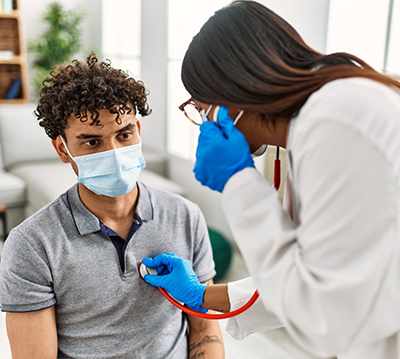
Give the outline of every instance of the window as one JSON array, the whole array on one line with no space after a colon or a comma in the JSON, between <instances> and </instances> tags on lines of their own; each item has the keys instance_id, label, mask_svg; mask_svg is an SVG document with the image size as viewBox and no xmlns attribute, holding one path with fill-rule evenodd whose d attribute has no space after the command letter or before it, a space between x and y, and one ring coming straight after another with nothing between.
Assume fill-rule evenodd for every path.
<instances>
[{"instance_id":1,"label":"window","mask_svg":"<svg viewBox=\"0 0 400 359\"><path fill-rule=\"evenodd\" d=\"M393 4L392 10L392 14L391 18L389 39L388 50L388 55L386 69L388 72L400 75L400 45L399 47L400 41L400 0L395 0Z\"/></svg>"},{"instance_id":2,"label":"window","mask_svg":"<svg viewBox=\"0 0 400 359\"><path fill-rule=\"evenodd\" d=\"M102 0L102 59L111 59L113 67L128 71L135 79L140 78L141 72L141 63L140 59L141 51L141 0Z\"/></svg>"},{"instance_id":3,"label":"window","mask_svg":"<svg viewBox=\"0 0 400 359\"><path fill-rule=\"evenodd\" d=\"M387 70L394 73L400 74L400 52L399 47L394 45L399 43L400 39L400 0L330 0L327 41L326 53L341 52L348 52L357 56L379 71Z\"/></svg>"},{"instance_id":4,"label":"window","mask_svg":"<svg viewBox=\"0 0 400 359\"><path fill-rule=\"evenodd\" d=\"M168 129L167 140L169 153L188 159L194 159L195 151L197 144L197 138L199 134L199 128L188 121L178 108L180 104L187 100L190 96L183 86L181 81L180 74L181 64L187 48L191 41L192 37L198 33L201 27L214 12L232 2L227 0L213 0L191 1L190 3L186 0L169 0L169 4L168 17L169 21L168 28L168 91L167 89L168 103L167 113L168 121Z\"/></svg>"}]
</instances>

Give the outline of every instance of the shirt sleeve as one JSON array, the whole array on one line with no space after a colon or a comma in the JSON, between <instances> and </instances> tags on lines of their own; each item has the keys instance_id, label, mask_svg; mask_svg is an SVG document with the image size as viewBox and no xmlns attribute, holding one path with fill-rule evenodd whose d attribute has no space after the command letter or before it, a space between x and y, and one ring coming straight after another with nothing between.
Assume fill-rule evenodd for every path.
<instances>
[{"instance_id":1,"label":"shirt sleeve","mask_svg":"<svg viewBox=\"0 0 400 359\"><path fill-rule=\"evenodd\" d=\"M259 297L256 302L246 311L234 317L229 319L225 330L233 337L238 340L242 340L249 335L255 332L271 330L282 327L282 325L277 317L272 312L267 309L261 299ZM251 277L249 277L244 279L228 283L228 293L231 306L231 311L237 310L246 304L254 293L256 288Z\"/></svg>"},{"instance_id":2,"label":"shirt sleeve","mask_svg":"<svg viewBox=\"0 0 400 359\"><path fill-rule=\"evenodd\" d=\"M196 225L194 229L194 248L193 259L192 263L194 270L198 277L200 282L205 282L213 278L216 273L211 244L206 223L203 215L198 206L196 205L196 211L195 215L196 221Z\"/></svg>"},{"instance_id":3,"label":"shirt sleeve","mask_svg":"<svg viewBox=\"0 0 400 359\"><path fill-rule=\"evenodd\" d=\"M52 278L51 271L43 253L39 253L23 235L19 229L13 229L10 233L4 245L1 258L0 271L0 296L1 310L5 312L25 312L41 310L52 306L56 303L52 283Z\"/></svg>"},{"instance_id":4,"label":"shirt sleeve","mask_svg":"<svg viewBox=\"0 0 400 359\"><path fill-rule=\"evenodd\" d=\"M395 252L397 237L397 201L399 194L394 176L383 154L359 133L338 123L318 119L297 136L293 146L294 180L301 207L299 214L300 225L295 227L288 214L280 205L277 194L266 180L254 169L247 168L233 176L228 182L223 193L223 206L230 226L264 304L277 316L291 336L302 346L319 356L332 356L347 350L359 336L372 311L379 296ZM388 323L379 323L380 335L389 334Z\"/></svg>"}]
</instances>

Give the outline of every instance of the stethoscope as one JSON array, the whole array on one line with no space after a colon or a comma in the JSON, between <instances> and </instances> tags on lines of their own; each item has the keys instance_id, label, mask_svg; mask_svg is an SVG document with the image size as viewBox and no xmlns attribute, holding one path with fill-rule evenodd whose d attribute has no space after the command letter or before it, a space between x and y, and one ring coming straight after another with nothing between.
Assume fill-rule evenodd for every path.
<instances>
[{"instance_id":1,"label":"stethoscope","mask_svg":"<svg viewBox=\"0 0 400 359\"><path fill-rule=\"evenodd\" d=\"M165 298L172 304L184 312L193 316L206 319L216 320L230 318L234 317L244 312L250 308L256 301L259 297L258 291L256 290L248 302L244 305L236 310L227 313L217 314L200 313L188 307L186 307L170 295L165 289L158 287L158 288ZM278 190L280 186L281 174L281 165L279 157L279 147L277 147L276 154L276 158L274 161L274 181L273 188ZM143 280L146 275L150 274L155 275L159 275L156 269L147 267L141 262L138 269L140 275Z\"/></svg>"}]
</instances>

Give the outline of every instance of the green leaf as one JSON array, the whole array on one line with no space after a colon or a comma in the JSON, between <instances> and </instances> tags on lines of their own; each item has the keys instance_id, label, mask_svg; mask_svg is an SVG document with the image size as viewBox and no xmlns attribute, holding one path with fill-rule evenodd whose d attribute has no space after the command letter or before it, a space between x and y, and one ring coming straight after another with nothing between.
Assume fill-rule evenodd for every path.
<instances>
[{"instance_id":1,"label":"green leaf","mask_svg":"<svg viewBox=\"0 0 400 359\"><path fill-rule=\"evenodd\" d=\"M38 91L43 87L42 82L57 65L61 65L71 61L82 48L81 30L81 23L85 14L78 10L65 10L61 4L57 1L49 3L44 13L42 18L46 25L45 30L37 40L32 40L28 42L28 51L34 55L34 60L33 65L36 72L34 76L34 84Z\"/></svg>"}]
</instances>

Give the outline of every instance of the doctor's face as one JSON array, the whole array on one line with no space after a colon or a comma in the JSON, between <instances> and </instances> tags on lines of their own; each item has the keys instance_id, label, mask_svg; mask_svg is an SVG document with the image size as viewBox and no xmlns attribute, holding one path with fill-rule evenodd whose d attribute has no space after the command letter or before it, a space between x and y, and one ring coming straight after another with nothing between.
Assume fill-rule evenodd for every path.
<instances>
[{"instance_id":1,"label":"doctor's face","mask_svg":"<svg viewBox=\"0 0 400 359\"><path fill-rule=\"evenodd\" d=\"M268 144L268 130L265 126L261 121L258 115L254 112L244 111L237 123L236 126L244 135L250 147L252 153L258 149L261 145ZM196 107L200 112L204 110L206 114L209 109L207 117L209 121L214 121L214 115L217 119L217 113L215 113L217 106L203 103L198 101L194 100ZM234 120L240 115L241 110L237 108L230 107L228 110L228 114L231 119Z\"/></svg>"}]
</instances>

